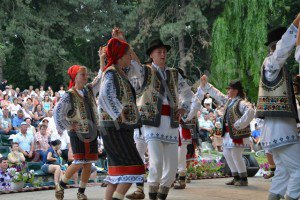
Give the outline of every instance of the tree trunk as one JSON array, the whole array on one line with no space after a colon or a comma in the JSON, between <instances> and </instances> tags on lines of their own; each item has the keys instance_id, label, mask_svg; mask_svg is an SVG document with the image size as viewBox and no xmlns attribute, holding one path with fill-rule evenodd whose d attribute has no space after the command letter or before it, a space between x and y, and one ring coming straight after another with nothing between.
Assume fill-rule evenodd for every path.
<instances>
[{"instance_id":1,"label":"tree trunk","mask_svg":"<svg viewBox=\"0 0 300 200\"><path fill-rule=\"evenodd\" d=\"M183 71L186 76L186 63L185 52L185 48L184 33L183 35L184 30L181 30L181 32L178 38L179 53L180 63L179 61L179 66ZM181 14L178 3L177 5L177 20L180 20L181 16L180 16ZM180 2L177 2L181 4L181 8L182 10L185 6L185 4L184 0L180 0Z\"/></svg>"}]
</instances>

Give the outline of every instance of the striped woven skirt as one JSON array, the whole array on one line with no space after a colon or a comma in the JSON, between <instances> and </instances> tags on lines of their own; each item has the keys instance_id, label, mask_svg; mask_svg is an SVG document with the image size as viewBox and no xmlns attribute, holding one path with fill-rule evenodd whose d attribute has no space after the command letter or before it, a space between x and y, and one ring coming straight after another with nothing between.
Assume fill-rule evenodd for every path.
<instances>
[{"instance_id":1,"label":"striped woven skirt","mask_svg":"<svg viewBox=\"0 0 300 200\"><path fill-rule=\"evenodd\" d=\"M143 162L137 150L134 142L133 135L134 129L122 129L116 130L116 128L106 128L100 132L103 140L104 148L106 150L108 159L108 175L105 180L107 182L112 184L129 183L140 183L144 181L143 174L145 174L145 167Z\"/></svg>"}]
</instances>

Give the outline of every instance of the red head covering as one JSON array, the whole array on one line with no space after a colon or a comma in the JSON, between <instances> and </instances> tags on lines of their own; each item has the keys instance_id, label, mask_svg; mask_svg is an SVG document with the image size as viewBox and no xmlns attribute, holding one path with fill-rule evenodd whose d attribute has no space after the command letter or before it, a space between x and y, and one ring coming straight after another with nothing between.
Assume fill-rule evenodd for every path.
<instances>
[{"instance_id":1,"label":"red head covering","mask_svg":"<svg viewBox=\"0 0 300 200\"><path fill-rule=\"evenodd\" d=\"M69 83L69 89L73 87L75 84L75 78L77 74L82 67L83 66L76 65L71 66L68 70L68 75L69 75L71 79Z\"/></svg>"},{"instance_id":2,"label":"red head covering","mask_svg":"<svg viewBox=\"0 0 300 200\"><path fill-rule=\"evenodd\" d=\"M110 66L117 63L118 60L123 57L123 56L129 48L129 44L116 38L113 38L109 40L108 43L106 50L107 64L103 69L104 72L109 66Z\"/></svg>"}]
</instances>

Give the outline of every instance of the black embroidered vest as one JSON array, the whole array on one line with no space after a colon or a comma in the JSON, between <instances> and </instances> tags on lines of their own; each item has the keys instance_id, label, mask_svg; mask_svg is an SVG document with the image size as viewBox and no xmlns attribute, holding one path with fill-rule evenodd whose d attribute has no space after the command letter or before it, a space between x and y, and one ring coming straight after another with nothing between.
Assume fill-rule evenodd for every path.
<instances>
[{"instance_id":1,"label":"black embroidered vest","mask_svg":"<svg viewBox=\"0 0 300 200\"><path fill-rule=\"evenodd\" d=\"M250 126L249 124L246 128L239 130L235 129L233 124L243 116L239 109L239 105L242 100L243 99L238 99L231 105L230 106L231 100L228 100L226 104L225 105L225 111L224 115L222 132L222 136L224 136L226 131L226 123L228 124L230 137L233 139L239 139L246 138L250 137L251 133Z\"/></svg>"}]
</instances>

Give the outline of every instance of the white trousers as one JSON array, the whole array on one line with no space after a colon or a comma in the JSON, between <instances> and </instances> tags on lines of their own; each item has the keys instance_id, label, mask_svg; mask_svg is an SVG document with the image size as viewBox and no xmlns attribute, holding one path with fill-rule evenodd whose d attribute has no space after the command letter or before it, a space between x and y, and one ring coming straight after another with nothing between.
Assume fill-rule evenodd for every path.
<instances>
[{"instance_id":1,"label":"white trousers","mask_svg":"<svg viewBox=\"0 0 300 200\"><path fill-rule=\"evenodd\" d=\"M244 150L244 148L224 148L223 150L223 154L232 173L245 173L246 171L246 165L243 159L242 158Z\"/></svg>"},{"instance_id":2,"label":"white trousers","mask_svg":"<svg viewBox=\"0 0 300 200\"><path fill-rule=\"evenodd\" d=\"M189 144L185 143L181 143L183 144L180 146L178 146L178 172L181 173L186 173L186 161L187 149L187 145Z\"/></svg>"},{"instance_id":3,"label":"white trousers","mask_svg":"<svg viewBox=\"0 0 300 200\"><path fill-rule=\"evenodd\" d=\"M175 178L178 164L178 144L176 143L170 143L164 142L157 140L151 140L148 142L149 164L149 170L148 181L149 185L153 186L157 186L159 185L167 187L171 186Z\"/></svg>"},{"instance_id":4,"label":"white trousers","mask_svg":"<svg viewBox=\"0 0 300 200\"><path fill-rule=\"evenodd\" d=\"M272 179L270 191L271 193L278 194L284 196L285 194L292 198L296 199L300 198L300 143L288 145L272 149L273 157L274 161L276 165L275 175Z\"/></svg>"},{"instance_id":5,"label":"white trousers","mask_svg":"<svg viewBox=\"0 0 300 200\"><path fill-rule=\"evenodd\" d=\"M146 163L145 158L145 154L147 150L147 143L143 140L135 140L137 151L138 149L138 152L144 163Z\"/></svg>"}]
</instances>

